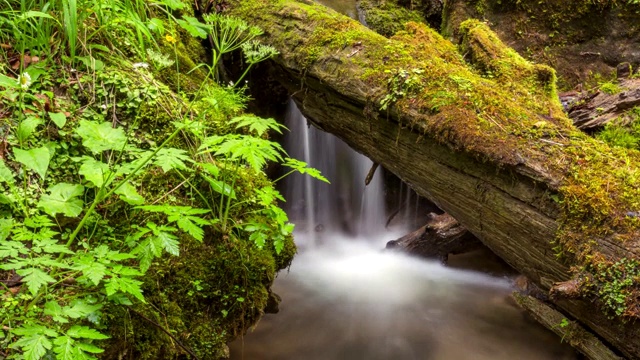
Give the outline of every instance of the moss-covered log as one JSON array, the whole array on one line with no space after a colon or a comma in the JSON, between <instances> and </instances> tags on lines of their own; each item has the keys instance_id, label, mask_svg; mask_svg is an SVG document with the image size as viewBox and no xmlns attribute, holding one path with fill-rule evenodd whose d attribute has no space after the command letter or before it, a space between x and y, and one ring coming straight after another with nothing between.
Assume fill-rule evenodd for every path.
<instances>
[{"instance_id":1,"label":"moss-covered log","mask_svg":"<svg viewBox=\"0 0 640 360\"><path fill-rule=\"evenodd\" d=\"M640 152L611 148L577 131L563 112L555 91L555 76L552 69L528 64L518 54L502 45L486 26L476 21L465 23L460 29L472 52L475 44L486 44L480 48L487 56L463 57L455 46L427 27L409 22L405 30L388 39L372 32L356 22L309 1L233 1L230 12L266 29L264 40L281 50L274 72L290 90L303 113L321 128L339 136L356 149L383 165L454 217L504 260L546 290L555 283L579 278L582 300L553 300L554 304L595 332L623 354L631 358L640 358L640 324L634 321L640 314L637 303L640 287L637 280L640 231L638 217L629 215L640 209Z\"/></svg>"}]
</instances>

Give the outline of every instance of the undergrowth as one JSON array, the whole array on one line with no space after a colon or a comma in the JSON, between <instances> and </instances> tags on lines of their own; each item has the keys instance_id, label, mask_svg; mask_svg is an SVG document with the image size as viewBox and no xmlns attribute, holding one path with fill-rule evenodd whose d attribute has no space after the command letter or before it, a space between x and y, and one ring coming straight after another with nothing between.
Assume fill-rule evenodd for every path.
<instances>
[{"instance_id":1,"label":"undergrowth","mask_svg":"<svg viewBox=\"0 0 640 360\"><path fill-rule=\"evenodd\" d=\"M268 133L286 129L274 120L242 114L247 98L238 85L252 66L278 53L254 39L263 32L235 18L209 13L200 22L181 1L165 0L154 2L114 0L99 2L77 0L47 1L3 1L0 22L0 292L0 357L10 359L91 359L105 351L107 308L133 309L148 302L144 282L150 268L167 255L177 257L194 242L219 246L221 240L230 247L246 238L257 249L272 249L275 256L284 250L294 228L276 202L283 199L261 172L267 162L275 162L326 181L319 173L302 162L289 158L279 144L268 139ZM182 71L176 45L180 33L213 40L212 63L197 66L205 71L194 92L175 92L155 78L160 71ZM244 74L231 86L220 85L219 62L224 54L241 49L248 65ZM160 177L167 186L159 190L147 186ZM216 316L225 317L232 310L222 308ZM192 283L198 291L203 289L201 282ZM234 306L245 296L236 294Z\"/></svg>"}]
</instances>

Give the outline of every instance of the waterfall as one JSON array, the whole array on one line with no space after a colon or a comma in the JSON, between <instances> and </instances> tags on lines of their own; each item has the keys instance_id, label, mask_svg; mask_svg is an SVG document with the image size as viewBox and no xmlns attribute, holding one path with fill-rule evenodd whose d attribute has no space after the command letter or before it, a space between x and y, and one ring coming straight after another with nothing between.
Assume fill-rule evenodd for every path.
<instances>
[{"instance_id":1,"label":"waterfall","mask_svg":"<svg viewBox=\"0 0 640 360\"><path fill-rule=\"evenodd\" d=\"M383 175L383 168L378 168L369 185L365 187L365 179L373 164L368 158L352 150L341 140L310 125L291 99L288 106L285 122L290 131L285 137L285 147L291 157L302 159L310 166L320 170L324 176L328 178L331 184L323 183L308 176L294 174L287 178L285 185L286 206L293 222L297 224L296 235L299 245L313 247L319 242L325 242L333 239L335 234L356 238L378 235L385 231L384 225L386 221Z\"/></svg>"}]
</instances>

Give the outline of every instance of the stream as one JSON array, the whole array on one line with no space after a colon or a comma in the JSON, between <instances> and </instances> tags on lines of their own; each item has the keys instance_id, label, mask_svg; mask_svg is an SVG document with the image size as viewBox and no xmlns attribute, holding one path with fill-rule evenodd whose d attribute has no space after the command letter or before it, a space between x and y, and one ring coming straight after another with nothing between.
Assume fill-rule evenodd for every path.
<instances>
[{"instance_id":1,"label":"stream","mask_svg":"<svg viewBox=\"0 0 640 360\"><path fill-rule=\"evenodd\" d=\"M233 360L475 360L517 360L578 359L571 347L560 342L555 335L530 319L510 299L512 271L490 259L495 257L482 251L450 258L450 268L438 263L384 251L385 244L421 226L418 198L407 186L401 184L395 203L403 205L391 222L387 190L384 185L384 169L379 168L367 187L363 183L373 162L349 148L344 142L309 125L294 103L290 100L285 122L291 132L285 136L284 145L290 156L299 159L320 170L331 181L330 185L299 174L287 177L282 191L287 201L284 206L296 228L294 234L299 250L289 271L281 271L272 288L282 298L279 314L266 314L259 323L244 336L230 345ZM353 18L358 17L355 1L323 0L319 2Z\"/></svg>"},{"instance_id":2,"label":"stream","mask_svg":"<svg viewBox=\"0 0 640 360\"><path fill-rule=\"evenodd\" d=\"M331 185L297 174L287 178L284 185L285 207L296 226L295 238L300 250L289 271L281 271L272 289L283 298L279 313L266 315L247 335L231 344L231 359L264 360L374 360L378 359L419 360L493 360L576 359L573 350L550 332L528 318L510 299L511 286L508 271L485 260L483 254L469 254L452 259L451 263L457 268L382 250L387 242L412 230L415 207L413 202L403 202L407 208L399 212L405 221L396 220L388 226L384 195L383 169L379 168L369 186L364 187L364 180L372 164L370 160L352 150L338 138L311 127L291 101L285 122L291 131L285 138L285 147L291 156L304 160L321 171L331 181ZM493 276L472 269L489 268Z\"/></svg>"}]
</instances>

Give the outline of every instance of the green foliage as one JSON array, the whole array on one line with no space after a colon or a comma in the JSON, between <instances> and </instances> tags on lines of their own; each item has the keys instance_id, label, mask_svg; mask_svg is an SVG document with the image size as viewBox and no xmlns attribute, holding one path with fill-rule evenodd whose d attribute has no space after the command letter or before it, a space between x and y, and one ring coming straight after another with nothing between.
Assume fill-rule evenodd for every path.
<instances>
[{"instance_id":1,"label":"green foliage","mask_svg":"<svg viewBox=\"0 0 640 360\"><path fill-rule=\"evenodd\" d=\"M211 34L215 38L214 65L222 54L242 48L249 65L240 81L254 64L278 53L254 40L262 31L234 18L218 15L207 16L204 24L189 16L178 17L171 11L185 9L182 1L162 0L149 7L146 2L109 0L99 4L82 0L46 2L24 1L16 8L0 11L0 42L13 44L21 58L38 54L47 59L46 64L20 64L17 73L0 76L0 130L9 129L4 138L6 156L0 159L0 275L19 277L19 284L0 294L0 345L8 359L93 359L104 350L104 319L110 315L103 310L145 306L150 292L144 282L150 268L167 257L180 258L185 246L210 245L233 236L233 246L267 253L274 264L276 256L288 260L293 252L290 238L293 227L276 201L284 201L262 172L267 163L274 161L326 181L318 171L287 157L280 145L267 139L269 134L286 128L274 120L241 114L248 97L240 90L220 87L205 77L196 93L174 94L155 80L147 65L129 66L109 53L125 54L140 60L151 58L156 69L167 68L174 61L156 50L156 39L175 40L169 34L179 27L198 37ZM143 179L182 179L169 188L151 189ZM240 291L220 296L237 304L251 302ZM260 263L241 265L261 275L275 266ZM162 121L141 111L144 107L164 110ZM246 315L226 307L227 313L239 318ZM154 18L158 11L167 18ZM69 76L69 64L76 69Z\"/></svg>"},{"instance_id":2,"label":"green foliage","mask_svg":"<svg viewBox=\"0 0 640 360\"><path fill-rule=\"evenodd\" d=\"M621 89L619 85L611 82L606 82L601 84L600 85L600 90L605 93L611 95L617 94L617 93L621 92Z\"/></svg>"},{"instance_id":3,"label":"green foliage","mask_svg":"<svg viewBox=\"0 0 640 360\"><path fill-rule=\"evenodd\" d=\"M618 124L621 121L613 121L608 123L603 130L598 133L595 137L611 145L631 149L637 149L640 144L640 107L635 107L627 112L623 117L627 119L625 122L629 122L629 124L625 126Z\"/></svg>"},{"instance_id":4,"label":"green foliage","mask_svg":"<svg viewBox=\"0 0 640 360\"><path fill-rule=\"evenodd\" d=\"M422 89L420 75L425 71L421 69L413 69L409 71L404 69L399 69L394 71L385 70L385 73L392 74L387 83L389 93L380 101L380 109L385 110L400 99L412 93L416 93Z\"/></svg>"}]
</instances>

